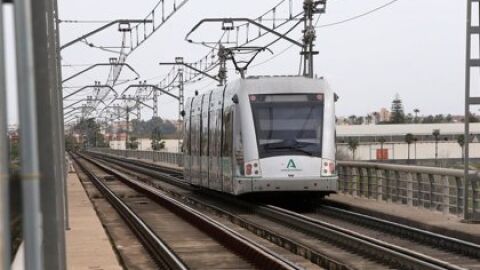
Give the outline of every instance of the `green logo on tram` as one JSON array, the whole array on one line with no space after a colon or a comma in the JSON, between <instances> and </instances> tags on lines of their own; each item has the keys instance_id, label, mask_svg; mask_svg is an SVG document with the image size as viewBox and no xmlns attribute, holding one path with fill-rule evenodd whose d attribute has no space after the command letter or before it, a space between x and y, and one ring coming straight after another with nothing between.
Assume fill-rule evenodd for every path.
<instances>
[{"instance_id":1,"label":"green logo on tram","mask_svg":"<svg viewBox=\"0 0 480 270\"><path fill-rule=\"evenodd\" d=\"M295 169L297 168L295 162L294 163L293 159L290 159L287 165L287 169Z\"/></svg>"}]
</instances>

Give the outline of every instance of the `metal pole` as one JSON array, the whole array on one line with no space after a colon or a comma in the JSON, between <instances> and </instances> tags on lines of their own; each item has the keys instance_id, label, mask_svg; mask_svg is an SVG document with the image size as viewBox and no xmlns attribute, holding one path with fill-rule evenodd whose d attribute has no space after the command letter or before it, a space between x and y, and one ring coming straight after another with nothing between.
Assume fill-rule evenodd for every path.
<instances>
[{"instance_id":1,"label":"metal pole","mask_svg":"<svg viewBox=\"0 0 480 270\"><path fill-rule=\"evenodd\" d=\"M130 109L128 105L127 104L126 111L126 136L125 149L127 150L129 149L128 145L129 146L128 142L129 132L129 121Z\"/></svg>"},{"instance_id":2,"label":"metal pole","mask_svg":"<svg viewBox=\"0 0 480 270\"><path fill-rule=\"evenodd\" d=\"M60 142L62 159L65 159L66 152L65 151L65 127L64 116L63 103L62 70L60 50L60 31L58 9L58 4L57 0L52 0L53 4L53 17L55 21L55 27L56 25L55 34L56 53L57 89L60 91L57 91L58 103L58 112L60 127ZM63 202L64 201L65 222L65 226L66 230L70 230L69 213L68 195L67 182L67 175L63 173L63 177L62 181L64 194ZM64 166L64 170L66 173L68 164L63 164Z\"/></svg>"},{"instance_id":3,"label":"metal pole","mask_svg":"<svg viewBox=\"0 0 480 270\"><path fill-rule=\"evenodd\" d=\"M317 5L325 5L325 1L320 1L308 0L304 0L304 28L303 33L304 33L302 50L301 54L303 55L304 69L303 75L309 78L314 78L314 55L318 54L318 52L314 50L314 42L316 39L316 33L315 28L313 24L313 20L314 14L317 14L325 12L325 6L318 8Z\"/></svg>"},{"instance_id":4,"label":"metal pole","mask_svg":"<svg viewBox=\"0 0 480 270\"><path fill-rule=\"evenodd\" d=\"M218 55L220 65L218 75L218 77L220 80L219 86L223 86L226 85L227 81L227 73L226 62L227 60L225 48L223 45L221 45L219 46Z\"/></svg>"},{"instance_id":5,"label":"metal pole","mask_svg":"<svg viewBox=\"0 0 480 270\"><path fill-rule=\"evenodd\" d=\"M9 162L8 157L8 142L7 133L8 129L7 114L6 87L6 78L5 74L6 68L4 54L4 39L3 35L4 31L3 24L3 4L0 2L0 269L6 270L10 269L10 217L9 208L10 204L9 187L9 175L8 166Z\"/></svg>"},{"instance_id":6,"label":"metal pole","mask_svg":"<svg viewBox=\"0 0 480 270\"><path fill-rule=\"evenodd\" d=\"M178 119L181 120L184 109L184 76L183 69L181 70L179 70L178 78L179 82L179 114Z\"/></svg>"},{"instance_id":7,"label":"metal pole","mask_svg":"<svg viewBox=\"0 0 480 270\"><path fill-rule=\"evenodd\" d=\"M158 91L154 90L153 93L153 115L154 117L158 117Z\"/></svg>"},{"instance_id":8,"label":"metal pole","mask_svg":"<svg viewBox=\"0 0 480 270\"><path fill-rule=\"evenodd\" d=\"M310 22L312 19L313 0L305 0L304 3L304 28L303 33L304 31L303 44L303 51L302 51L304 62L304 68L303 73L305 77L313 77L313 75L311 75L310 64L311 57L310 48L310 38L309 33Z\"/></svg>"},{"instance_id":9,"label":"metal pole","mask_svg":"<svg viewBox=\"0 0 480 270\"><path fill-rule=\"evenodd\" d=\"M63 184L65 169L65 161L63 151L63 131L61 122L63 118L59 112L63 109L61 92L58 88L59 81L58 77L57 36L57 31L55 19L55 6L52 0L30 0L35 11L32 16L35 31L33 32L34 46L35 79L37 96L36 103L38 122L38 138L41 143L38 148L42 154L39 161L41 176L41 207L43 215L43 241L42 241L44 269L66 269L65 245L64 189Z\"/></svg>"},{"instance_id":10,"label":"metal pole","mask_svg":"<svg viewBox=\"0 0 480 270\"><path fill-rule=\"evenodd\" d=\"M315 37L315 30L313 27L313 5L310 11L309 10L308 21L308 25L306 30L308 38L308 48L309 56L308 54L309 61L308 59L309 65L308 77L313 78L314 74L313 73L313 44Z\"/></svg>"},{"instance_id":11,"label":"metal pole","mask_svg":"<svg viewBox=\"0 0 480 270\"><path fill-rule=\"evenodd\" d=\"M32 13L30 0L16 0L14 4L16 45L17 82L18 88L19 113L21 144L21 168L23 215L23 235L25 251L25 268L31 270L36 269L40 270L43 269L42 251L42 215L40 209L40 195L39 154L37 132L36 88L35 84L33 46Z\"/></svg>"},{"instance_id":12,"label":"metal pole","mask_svg":"<svg viewBox=\"0 0 480 270\"><path fill-rule=\"evenodd\" d=\"M463 196L463 217L466 221L469 217L468 200L469 169L469 145L470 139L469 132L470 100L470 78L471 42L471 36L472 4L472 0L467 0L467 14L466 41L466 61L465 84L465 115L464 119L465 127L465 131L464 135L465 139L464 177Z\"/></svg>"}]
</instances>

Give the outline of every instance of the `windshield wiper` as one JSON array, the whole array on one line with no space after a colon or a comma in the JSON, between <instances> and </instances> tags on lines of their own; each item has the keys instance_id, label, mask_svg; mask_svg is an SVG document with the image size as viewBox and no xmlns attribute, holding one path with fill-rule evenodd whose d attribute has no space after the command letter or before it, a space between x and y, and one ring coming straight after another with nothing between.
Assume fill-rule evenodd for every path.
<instances>
[{"instance_id":1,"label":"windshield wiper","mask_svg":"<svg viewBox=\"0 0 480 270\"><path fill-rule=\"evenodd\" d=\"M293 150L301 152L310 156L313 156L314 154L314 153L303 149L297 146L291 145L279 145L273 146L268 144L263 147L273 150L285 150L285 149L289 150Z\"/></svg>"}]
</instances>

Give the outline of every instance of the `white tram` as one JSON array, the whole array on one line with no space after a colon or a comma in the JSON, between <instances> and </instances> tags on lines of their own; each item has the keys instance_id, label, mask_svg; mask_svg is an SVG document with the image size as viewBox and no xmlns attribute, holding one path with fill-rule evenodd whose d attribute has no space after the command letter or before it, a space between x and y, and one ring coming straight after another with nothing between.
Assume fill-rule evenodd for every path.
<instances>
[{"instance_id":1,"label":"white tram","mask_svg":"<svg viewBox=\"0 0 480 270\"><path fill-rule=\"evenodd\" d=\"M335 95L323 79L315 79L285 76L286 77L251 77L235 81L228 85L188 99L185 109L184 156L184 179L193 185L237 195L256 192L286 192L313 191L327 194L337 191L337 177L335 167Z\"/></svg>"}]
</instances>

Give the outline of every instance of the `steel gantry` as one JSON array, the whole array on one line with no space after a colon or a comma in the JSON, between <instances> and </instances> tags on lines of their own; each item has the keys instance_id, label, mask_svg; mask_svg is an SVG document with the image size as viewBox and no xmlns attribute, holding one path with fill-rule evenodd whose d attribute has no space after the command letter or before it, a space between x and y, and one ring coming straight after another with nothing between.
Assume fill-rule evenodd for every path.
<instances>
[{"instance_id":1,"label":"steel gantry","mask_svg":"<svg viewBox=\"0 0 480 270\"><path fill-rule=\"evenodd\" d=\"M301 48L300 54L303 59L303 75L310 78L314 78L314 56L318 54L314 49L314 43L316 39L316 31L313 21L314 15L326 13L326 0L321 0L317 1L311 0L303 0L303 12L294 15L292 11L292 1L289 2L290 8L288 19L276 19L277 6L271 10L273 18L273 22L272 26L264 24L264 19L261 17L255 19L245 18L213 18L203 19L192 28L186 35L185 40L191 43L200 44L210 47L211 42L203 41L194 41L191 36L196 31L204 24L217 22L221 23L221 28L224 33L228 32L228 37L231 37L230 32L234 32L231 36L236 36L236 40L223 42L221 38L216 44L218 52L218 59L220 66L224 65L225 57L225 53L230 54L226 59L235 60L231 55L236 49L262 48L266 49L275 43L279 40L285 40ZM273 35L276 39L264 46L249 46L247 45L265 35L265 33ZM290 32L298 26L302 21L304 24L302 42L296 40L289 37ZM281 34L277 29L286 23L293 20L298 20L290 29ZM246 28L246 40L241 43L238 39L240 28ZM258 27L258 36L250 37L250 27ZM246 69L238 69L238 65L234 64L238 70L243 76ZM229 48L224 44L236 44ZM221 69L219 73L221 75L225 71ZM257 54L261 50L254 50ZM257 55L255 54L251 60ZM203 75L203 73L196 73Z\"/></svg>"},{"instance_id":2,"label":"steel gantry","mask_svg":"<svg viewBox=\"0 0 480 270\"><path fill-rule=\"evenodd\" d=\"M93 48L103 48L87 41L88 38L116 25L118 25L118 30L122 35L121 48L119 52L118 58L112 58L116 61L110 61L111 69L105 84L113 87L116 85L123 67L129 68L136 73L130 66L125 63L130 54L144 43L178 11L190 0L159 0L143 19L139 20L122 19L113 21L106 24L71 41L61 46L61 49L65 49L77 43L82 42ZM68 78L63 82L65 82L99 65L97 64ZM104 99L107 95L101 95L100 92L96 95L95 99ZM137 75L136 80L140 76Z\"/></svg>"},{"instance_id":3,"label":"steel gantry","mask_svg":"<svg viewBox=\"0 0 480 270\"><path fill-rule=\"evenodd\" d=\"M479 79L478 68L480 68L480 59L478 56L474 59L473 55L479 55L480 51L479 43L480 41L480 0L467 0L467 14L466 37L466 60L465 83L465 115L464 119L465 125L465 131L464 136L465 140L464 151L464 173L463 198L463 215L465 220L469 222L480 222L480 206L475 203L475 199L479 197L479 192L480 178L476 171L470 169L470 165L469 156L470 156L469 147L472 137L470 133L470 126L471 106L480 105L480 96L478 95L480 86L473 83ZM477 69L475 73L471 73L473 69ZM474 17L476 21L473 21ZM478 76L475 78L472 76Z\"/></svg>"},{"instance_id":4,"label":"steel gantry","mask_svg":"<svg viewBox=\"0 0 480 270\"><path fill-rule=\"evenodd\" d=\"M212 42L208 42L204 41L196 42L187 36L185 40L194 44L204 45L210 48L209 52L198 60L188 65L203 72L194 71L190 73L186 72L184 75L184 83L192 82L202 76L209 77L205 75L219 65L218 77L223 85L226 84L227 77L226 68L225 46L229 44L235 44L236 47L241 47L249 45L270 33L267 31L261 31L260 27L257 31L253 31L248 23L242 23L234 27L222 26L224 33L219 39ZM270 22L268 27L275 31L291 22L296 21L295 26L300 23L304 12L296 12L294 9L294 1L280 1L280 2L253 20L261 24L265 22ZM169 75L177 72L173 66L169 73L162 81L167 85L171 85L176 78ZM286 10L285 17L279 16L279 10ZM243 38L239 38L239 33L246 33ZM224 31L233 31L233 35L228 34ZM231 40L232 36L234 40Z\"/></svg>"}]
</instances>

